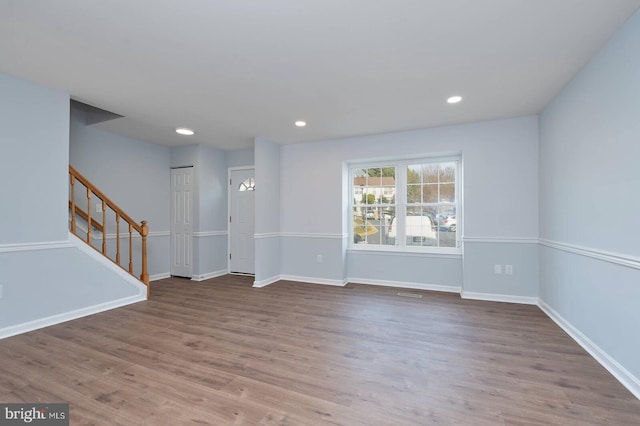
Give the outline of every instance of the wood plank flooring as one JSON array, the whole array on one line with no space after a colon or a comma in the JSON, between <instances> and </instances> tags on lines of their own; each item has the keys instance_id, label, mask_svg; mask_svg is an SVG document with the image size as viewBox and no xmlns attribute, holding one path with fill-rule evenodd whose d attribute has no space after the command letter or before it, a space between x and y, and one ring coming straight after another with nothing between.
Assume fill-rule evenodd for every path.
<instances>
[{"instance_id":1,"label":"wood plank flooring","mask_svg":"<svg viewBox=\"0 0 640 426\"><path fill-rule=\"evenodd\" d=\"M198 283L176 278L155 282L150 300L0 341L0 402L70 402L71 425L206 425L415 425L438 424L495 425L640 425L640 402L536 307L501 303L462 300L458 295L412 290L399 291L420 294L422 298L399 297L398 289L350 284L343 288L280 281L263 289L252 289L250 277L227 276Z\"/></svg>"}]
</instances>

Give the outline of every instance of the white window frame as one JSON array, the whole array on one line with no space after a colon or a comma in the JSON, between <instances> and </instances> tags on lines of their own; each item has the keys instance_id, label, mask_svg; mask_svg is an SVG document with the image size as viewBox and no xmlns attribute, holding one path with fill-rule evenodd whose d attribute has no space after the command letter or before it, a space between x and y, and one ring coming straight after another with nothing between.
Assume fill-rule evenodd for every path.
<instances>
[{"instance_id":1,"label":"white window frame","mask_svg":"<svg viewBox=\"0 0 640 426\"><path fill-rule=\"evenodd\" d=\"M348 163L348 192L349 196L348 211L348 246L349 250L360 251L405 252L449 255L462 253L461 245L463 224L462 210L462 156L457 154L444 156L425 156L395 159L368 161L356 161ZM406 246L406 228L403 223L397 226L396 245L377 245L355 244L353 232L354 226L354 209L353 194L354 170L362 168L391 167L396 167L395 201L396 217L405 217L407 206L406 196L407 178L406 168L410 165L429 163L442 163L446 162L456 162L455 184L456 216L456 247L410 246Z\"/></svg>"}]
</instances>

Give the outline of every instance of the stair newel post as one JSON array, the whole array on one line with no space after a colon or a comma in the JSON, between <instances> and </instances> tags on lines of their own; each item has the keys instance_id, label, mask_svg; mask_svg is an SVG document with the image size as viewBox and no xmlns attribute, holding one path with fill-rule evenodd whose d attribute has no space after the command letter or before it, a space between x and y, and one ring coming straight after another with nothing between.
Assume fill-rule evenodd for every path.
<instances>
[{"instance_id":1,"label":"stair newel post","mask_svg":"<svg viewBox=\"0 0 640 426\"><path fill-rule=\"evenodd\" d=\"M71 201L71 230L74 235L76 235L76 220L75 191L75 178L71 173L70 175L70 179L71 193L70 197Z\"/></svg>"},{"instance_id":2,"label":"stair newel post","mask_svg":"<svg viewBox=\"0 0 640 426\"><path fill-rule=\"evenodd\" d=\"M106 203L103 199L102 202L102 224L103 228L102 233L102 251L103 255L107 256L107 244L106 240L107 240L106 236L107 230L106 232L107 227L106 222Z\"/></svg>"},{"instance_id":3,"label":"stair newel post","mask_svg":"<svg viewBox=\"0 0 640 426\"><path fill-rule=\"evenodd\" d=\"M91 202L91 190L88 186L87 189L86 193L87 199L87 243L92 246L92 233L91 229L92 225Z\"/></svg>"},{"instance_id":4,"label":"stair newel post","mask_svg":"<svg viewBox=\"0 0 640 426\"><path fill-rule=\"evenodd\" d=\"M142 273L140 279L146 284L147 288L147 298L149 298L150 292L149 278L147 260L147 244L148 228L147 221L142 221L141 224L142 233L141 231L142 247Z\"/></svg>"},{"instance_id":5,"label":"stair newel post","mask_svg":"<svg viewBox=\"0 0 640 426\"><path fill-rule=\"evenodd\" d=\"M128 226L129 224L129 273L133 275L133 257L132 230L132 225L129 221Z\"/></svg>"},{"instance_id":6,"label":"stair newel post","mask_svg":"<svg viewBox=\"0 0 640 426\"><path fill-rule=\"evenodd\" d=\"M117 211L116 214L116 263L120 266L121 266L120 245L120 215Z\"/></svg>"}]
</instances>

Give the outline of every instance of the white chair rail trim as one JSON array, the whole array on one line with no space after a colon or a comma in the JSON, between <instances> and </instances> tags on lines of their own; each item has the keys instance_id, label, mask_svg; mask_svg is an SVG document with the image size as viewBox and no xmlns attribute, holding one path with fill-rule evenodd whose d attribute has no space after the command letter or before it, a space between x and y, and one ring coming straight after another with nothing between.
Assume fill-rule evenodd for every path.
<instances>
[{"instance_id":1,"label":"white chair rail trim","mask_svg":"<svg viewBox=\"0 0 640 426\"><path fill-rule=\"evenodd\" d=\"M517 244L536 244L539 242L538 238L528 237L466 237L466 236L461 239L465 243L494 243Z\"/></svg>"},{"instance_id":2,"label":"white chair rail trim","mask_svg":"<svg viewBox=\"0 0 640 426\"><path fill-rule=\"evenodd\" d=\"M599 260L627 267L635 269L640 269L640 258L619 253L612 252L565 243L545 239L541 239L540 244L546 247Z\"/></svg>"},{"instance_id":3,"label":"white chair rail trim","mask_svg":"<svg viewBox=\"0 0 640 426\"><path fill-rule=\"evenodd\" d=\"M196 237L202 237L221 236L226 236L229 232L225 230L222 231L209 231L193 232L193 236Z\"/></svg>"},{"instance_id":4,"label":"white chair rail trim","mask_svg":"<svg viewBox=\"0 0 640 426\"><path fill-rule=\"evenodd\" d=\"M305 238L328 239L343 239L348 237L348 234L317 233L309 233L287 232L273 232L271 233L258 233L254 234L254 239L275 238Z\"/></svg>"},{"instance_id":5,"label":"white chair rail trim","mask_svg":"<svg viewBox=\"0 0 640 426\"><path fill-rule=\"evenodd\" d=\"M46 250L68 248L75 247L72 243L67 240L61 241L33 242L27 243L5 244L0 245L0 253L29 251Z\"/></svg>"}]
</instances>

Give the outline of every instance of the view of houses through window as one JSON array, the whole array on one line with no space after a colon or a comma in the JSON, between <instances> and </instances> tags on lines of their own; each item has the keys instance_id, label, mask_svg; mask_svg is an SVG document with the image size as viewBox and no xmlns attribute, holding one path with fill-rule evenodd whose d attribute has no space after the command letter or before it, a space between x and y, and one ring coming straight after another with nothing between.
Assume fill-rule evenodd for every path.
<instances>
[{"instance_id":1,"label":"view of houses through window","mask_svg":"<svg viewBox=\"0 0 640 426\"><path fill-rule=\"evenodd\" d=\"M351 168L352 220L352 229L351 241L356 245L390 246L403 247L457 247L457 192L458 160L438 161L425 159L418 161L406 161L371 167L356 166Z\"/></svg>"}]
</instances>

